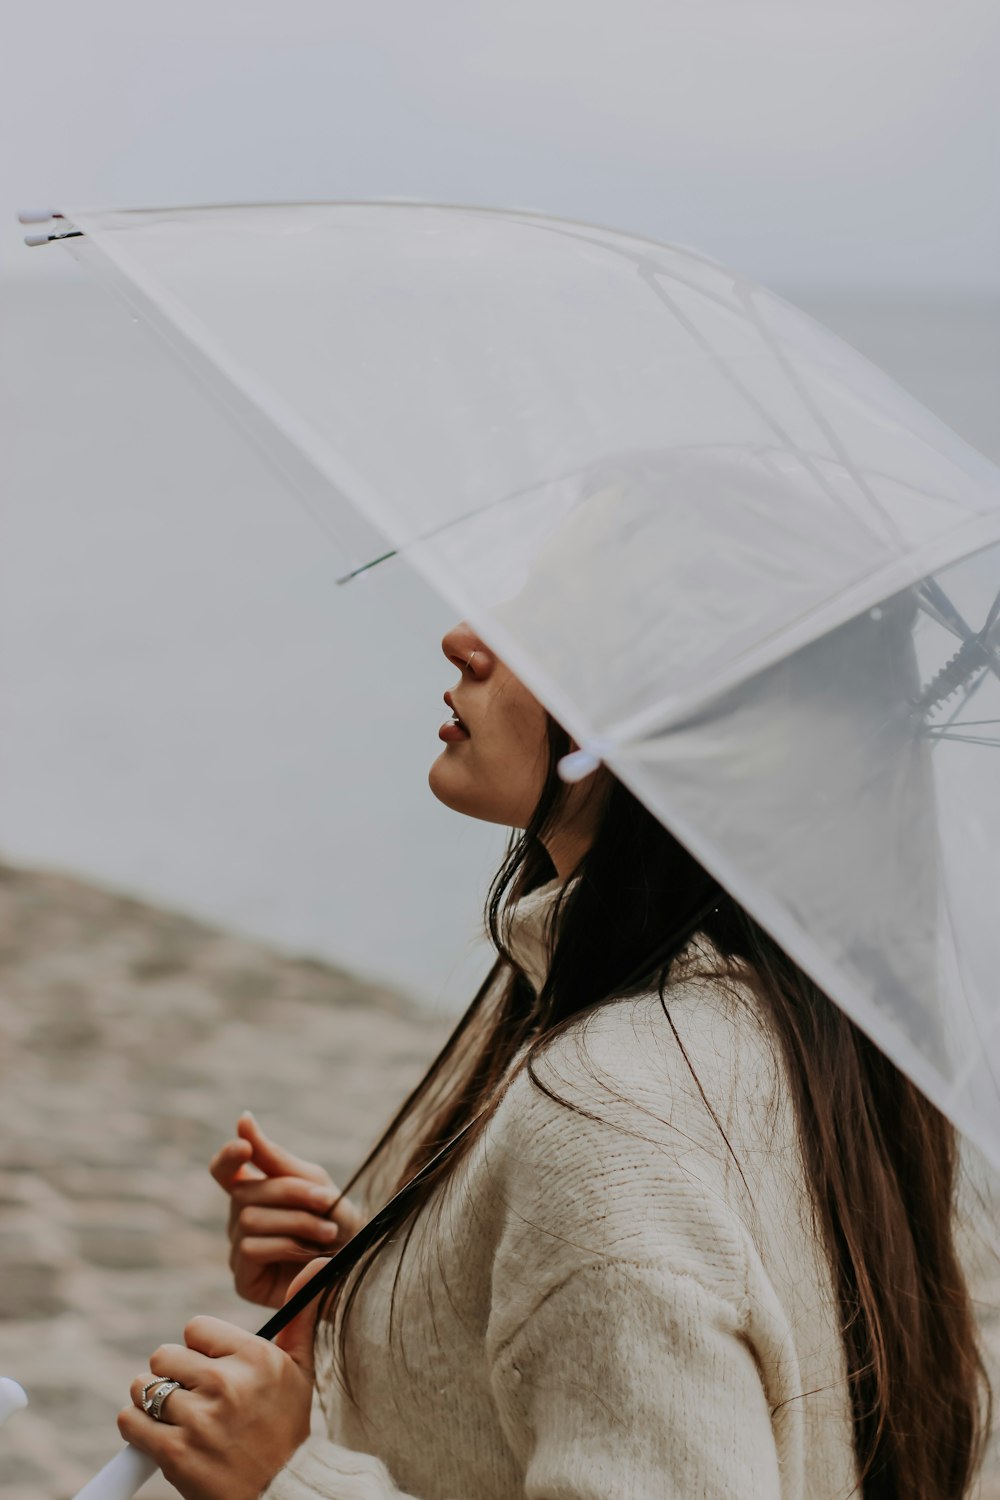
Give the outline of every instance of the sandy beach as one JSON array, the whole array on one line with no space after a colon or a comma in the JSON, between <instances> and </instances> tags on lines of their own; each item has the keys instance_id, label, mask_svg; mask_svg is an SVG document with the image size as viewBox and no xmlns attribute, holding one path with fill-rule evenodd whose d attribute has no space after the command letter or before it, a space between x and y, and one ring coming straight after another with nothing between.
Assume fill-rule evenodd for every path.
<instances>
[{"instance_id":1,"label":"sandy beach","mask_svg":"<svg viewBox=\"0 0 1000 1500\"><path fill-rule=\"evenodd\" d=\"M252 1329L264 1316L237 1298L229 1282L222 1196L205 1167L242 1108L253 1107L265 1128L302 1155L321 1161L342 1183L443 1039L446 1022L423 1013L403 995L368 985L329 965L277 955L268 948L67 877L0 867L0 1372L22 1381L32 1400L0 1433L0 1500L64 1500L118 1449L115 1414L155 1345L176 1338L190 1314L208 1310ZM977 1256L977 1285L989 1347L997 1348L996 1255ZM979 1491L979 1500L1000 1500L1000 1470L993 1458ZM176 1492L158 1477L141 1493L163 1500Z\"/></svg>"}]
</instances>

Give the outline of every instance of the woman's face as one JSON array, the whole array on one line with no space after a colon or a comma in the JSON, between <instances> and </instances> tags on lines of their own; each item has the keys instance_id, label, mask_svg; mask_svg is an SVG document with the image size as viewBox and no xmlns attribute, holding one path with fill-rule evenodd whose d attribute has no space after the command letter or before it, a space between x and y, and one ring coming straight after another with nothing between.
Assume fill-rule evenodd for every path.
<instances>
[{"instance_id":1,"label":"woman's face","mask_svg":"<svg viewBox=\"0 0 1000 1500\"><path fill-rule=\"evenodd\" d=\"M459 671L459 680L443 697L455 718L442 725L439 733L446 746L430 768L429 784L436 797L456 812L521 830L528 826L545 785L549 763L547 716L541 704L464 621L447 632L442 641L442 652ZM541 837L559 876L567 879L591 845L612 783L611 775L604 766L580 783L564 785Z\"/></svg>"},{"instance_id":2,"label":"woman's face","mask_svg":"<svg viewBox=\"0 0 1000 1500\"><path fill-rule=\"evenodd\" d=\"M464 621L447 632L442 641L442 651L460 673L457 682L443 697L458 723L448 719L439 732L445 746L431 767L428 780L435 797L452 809L476 818L518 828L526 828L543 789L548 767L547 719L544 708Z\"/></svg>"}]
</instances>

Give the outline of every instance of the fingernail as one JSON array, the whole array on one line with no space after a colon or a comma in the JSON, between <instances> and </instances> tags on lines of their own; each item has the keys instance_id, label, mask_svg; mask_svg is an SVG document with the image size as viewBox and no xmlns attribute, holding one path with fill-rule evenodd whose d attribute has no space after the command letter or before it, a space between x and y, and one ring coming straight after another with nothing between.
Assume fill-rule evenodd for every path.
<instances>
[{"instance_id":1,"label":"fingernail","mask_svg":"<svg viewBox=\"0 0 1000 1500\"><path fill-rule=\"evenodd\" d=\"M330 1189L321 1187L315 1187L310 1190L308 1195L310 1203L317 1208L324 1209L328 1209L332 1207L334 1200L334 1195Z\"/></svg>"}]
</instances>

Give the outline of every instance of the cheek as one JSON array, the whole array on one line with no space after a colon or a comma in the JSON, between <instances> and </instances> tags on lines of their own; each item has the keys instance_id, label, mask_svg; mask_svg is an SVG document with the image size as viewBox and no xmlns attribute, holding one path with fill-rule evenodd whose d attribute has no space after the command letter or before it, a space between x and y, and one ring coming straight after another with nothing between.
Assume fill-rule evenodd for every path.
<instances>
[{"instance_id":1,"label":"cheek","mask_svg":"<svg viewBox=\"0 0 1000 1500\"><path fill-rule=\"evenodd\" d=\"M511 793L516 794L527 822L542 792L548 767L548 747L545 713L534 699L529 699L512 718L505 748L505 759L511 784Z\"/></svg>"},{"instance_id":2,"label":"cheek","mask_svg":"<svg viewBox=\"0 0 1000 1500\"><path fill-rule=\"evenodd\" d=\"M478 752L476 758L493 797L504 804L503 820L512 826L524 827L530 819L544 786L548 763L548 750L545 713L540 704L513 678L503 693L499 695L478 744L471 740L469 748Z\"/></svg>"}]
</instances>

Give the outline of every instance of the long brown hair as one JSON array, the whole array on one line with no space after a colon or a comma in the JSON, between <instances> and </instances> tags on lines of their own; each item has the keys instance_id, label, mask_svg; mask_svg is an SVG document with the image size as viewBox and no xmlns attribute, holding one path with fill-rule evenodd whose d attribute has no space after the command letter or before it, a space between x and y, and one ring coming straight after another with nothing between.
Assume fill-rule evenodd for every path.
<instances>
[{"instance_id":1,"label":"long brown hair","mask_svg":"<svg viewBox=\"0 0 1000 1500\"><path fill-rule=\"evenodd\" d=\"M560 726L550 719L548 775L530 826L512 839L487 901L486 921L499 958L425 1076L403 1104L344 1191L369 1171L389 1166L383 1199L423 1166L464 1125L482 1113L456 1149L429 1173L404 1219L410 1221L459 1164L484 1128L515 1054L528 1043L527 1069L538 1087L532 1061L546 1042L583 1013L616 997L659 989L662 1004L673 964L694 931L705 932L725 960L739 962L775 1035L790 1084L816 1226L827 1253L841 1314L860 1493L871 1500L958 1500L967 1493L981 1456L989 1413L989 1389L978 1348L972 1306L953 1238L958 1159L956 1134L948 1121L615 777L604 771L594 790L604 801L594 842L552 906L552 964L538 996L505 942L505 914L518 899L556 876L542 839L555 820L563 790L555 768L570 743ZM339 1319L341 1348L350 1307L381 1246L405 1224L388 1224L349 1280ZM327 1317L341 1299L337 1290L326 1300Z\"/></svg>"}]
</instances>

